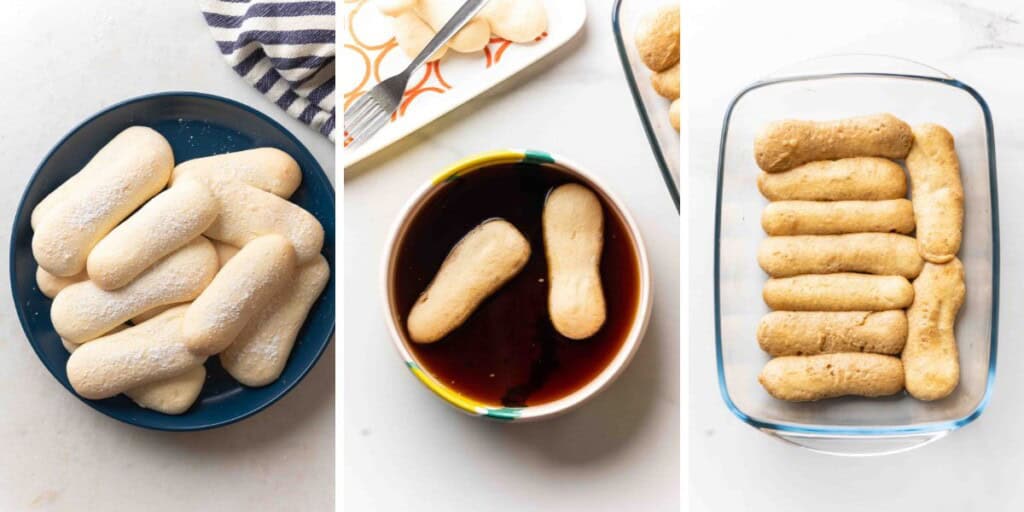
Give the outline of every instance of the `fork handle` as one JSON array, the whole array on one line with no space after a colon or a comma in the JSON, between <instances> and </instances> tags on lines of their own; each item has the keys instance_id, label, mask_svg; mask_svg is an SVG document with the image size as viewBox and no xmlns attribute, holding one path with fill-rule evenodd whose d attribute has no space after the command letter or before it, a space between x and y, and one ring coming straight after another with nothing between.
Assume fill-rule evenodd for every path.
<instances>
[{"instance_id":1,"label":"fork handle","mask_svg":"<svg viewBox=\"0 0 1024 512\"><path fill-rule=\"evenodd\" d=\"M405 71L410 74L421 66L458 32L462 28L487 4L489 0L467 0L441 28L418 55L414 58Z\"/></svg>"}]
</instances>

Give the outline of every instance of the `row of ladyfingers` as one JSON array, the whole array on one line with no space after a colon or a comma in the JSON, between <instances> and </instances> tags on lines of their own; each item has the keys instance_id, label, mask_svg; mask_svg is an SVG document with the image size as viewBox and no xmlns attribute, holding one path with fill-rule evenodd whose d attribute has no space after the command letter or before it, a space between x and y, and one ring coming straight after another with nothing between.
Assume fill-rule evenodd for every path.
<instances>
[{"instance_id":1,"label":"row of ladyfingers","mask_svg":"<svg viewBox=\"0 0 1024 512\"><path fill-rule=\"evenodd\" d=\"M761 245L757 260L771 278L764 286L764 301L775 311L765 316L758 327L758 342L773 357L758 378L767 391L777 399L805 401L846 395L883 396L906 390L917 399L932 400L948 396L959 382L959 369L953 326L965 294L963 267L956 258L962 236L963 193L952 135L939 125L927 124L913 128L888 113L826 122L783 121L770 124L756 137L755 158L762 171L757 183L763 195L772 201L762 214L762 226L769 237ZM906 175L897 160L904 159L911 179L912 200L906 199Z\"/></svg>"}]
</instances>

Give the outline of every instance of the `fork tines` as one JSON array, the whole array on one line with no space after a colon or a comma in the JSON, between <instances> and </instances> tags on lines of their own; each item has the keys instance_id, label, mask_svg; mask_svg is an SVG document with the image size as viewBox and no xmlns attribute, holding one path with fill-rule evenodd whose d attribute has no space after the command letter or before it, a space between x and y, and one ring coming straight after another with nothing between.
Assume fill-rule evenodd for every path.
<instances>
[{"instance_id":1,"label":"fork tines","mask_svg":"<svg viewBox=\"0 0 1024 512\"><path fill-rule=\"evenodd\" d=\"M352 149L360 145L382 128L387 122L390 115L368 91L360 97L344 114L345 128L347 136L346 140L351 140L345 148Z\"/></svg>"}]
</instances>

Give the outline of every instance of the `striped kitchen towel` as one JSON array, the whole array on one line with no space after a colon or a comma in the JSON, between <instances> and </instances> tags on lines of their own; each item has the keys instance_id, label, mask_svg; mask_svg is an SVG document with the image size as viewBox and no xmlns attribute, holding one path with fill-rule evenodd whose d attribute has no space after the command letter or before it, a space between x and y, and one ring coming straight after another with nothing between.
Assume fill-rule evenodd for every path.
<instances>
[{"instance_id":1,"label":"striped kitchen towel","mask_svg":"<svg viewBox=\"0 0 1024 512\"><path fill-rule=\"evenodd\" d=\"M257 0L200 0L201 10L223 56L239 75L293 117L310 126L334 141L335 115L335 1Z\"/></svg>"}]
</instances>

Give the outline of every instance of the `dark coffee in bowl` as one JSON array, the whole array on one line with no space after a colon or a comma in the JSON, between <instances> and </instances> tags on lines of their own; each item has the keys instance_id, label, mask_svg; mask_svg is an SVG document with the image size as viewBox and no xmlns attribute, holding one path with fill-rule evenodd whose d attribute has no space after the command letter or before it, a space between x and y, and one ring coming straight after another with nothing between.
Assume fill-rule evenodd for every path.
<instances>
[{"instance_id":1,"label":"dark coffee in bowl","mask_svg":"<svg viewBox=\"0 0 1024 512\"><path fill-rule=\"evenodd\" d=\"M557 333L548 315L548 273L542 227L545 199L551 190L566 183L588 184L566 171L547 166L519 163L488 167L451 179L433 190L415 213L397 244L392 280L392 299L407 345L420 366L448 387L473 400L489 405L512 407L535 406L565 397L594 379L611 362L627 338L636 316L641 285L637 249L623 218L611 204L598 193L604 213L604 241L599 270L606 304L606 321L593 337L575 341ZM531 249L529 260L520 272L481 304L464 323L436 342L424 344L410 342L405 327L412 306L431 281L451 249L466 234L486 220L500 217L513 224L529 241Z\"/></svg>"}]
</instances>

